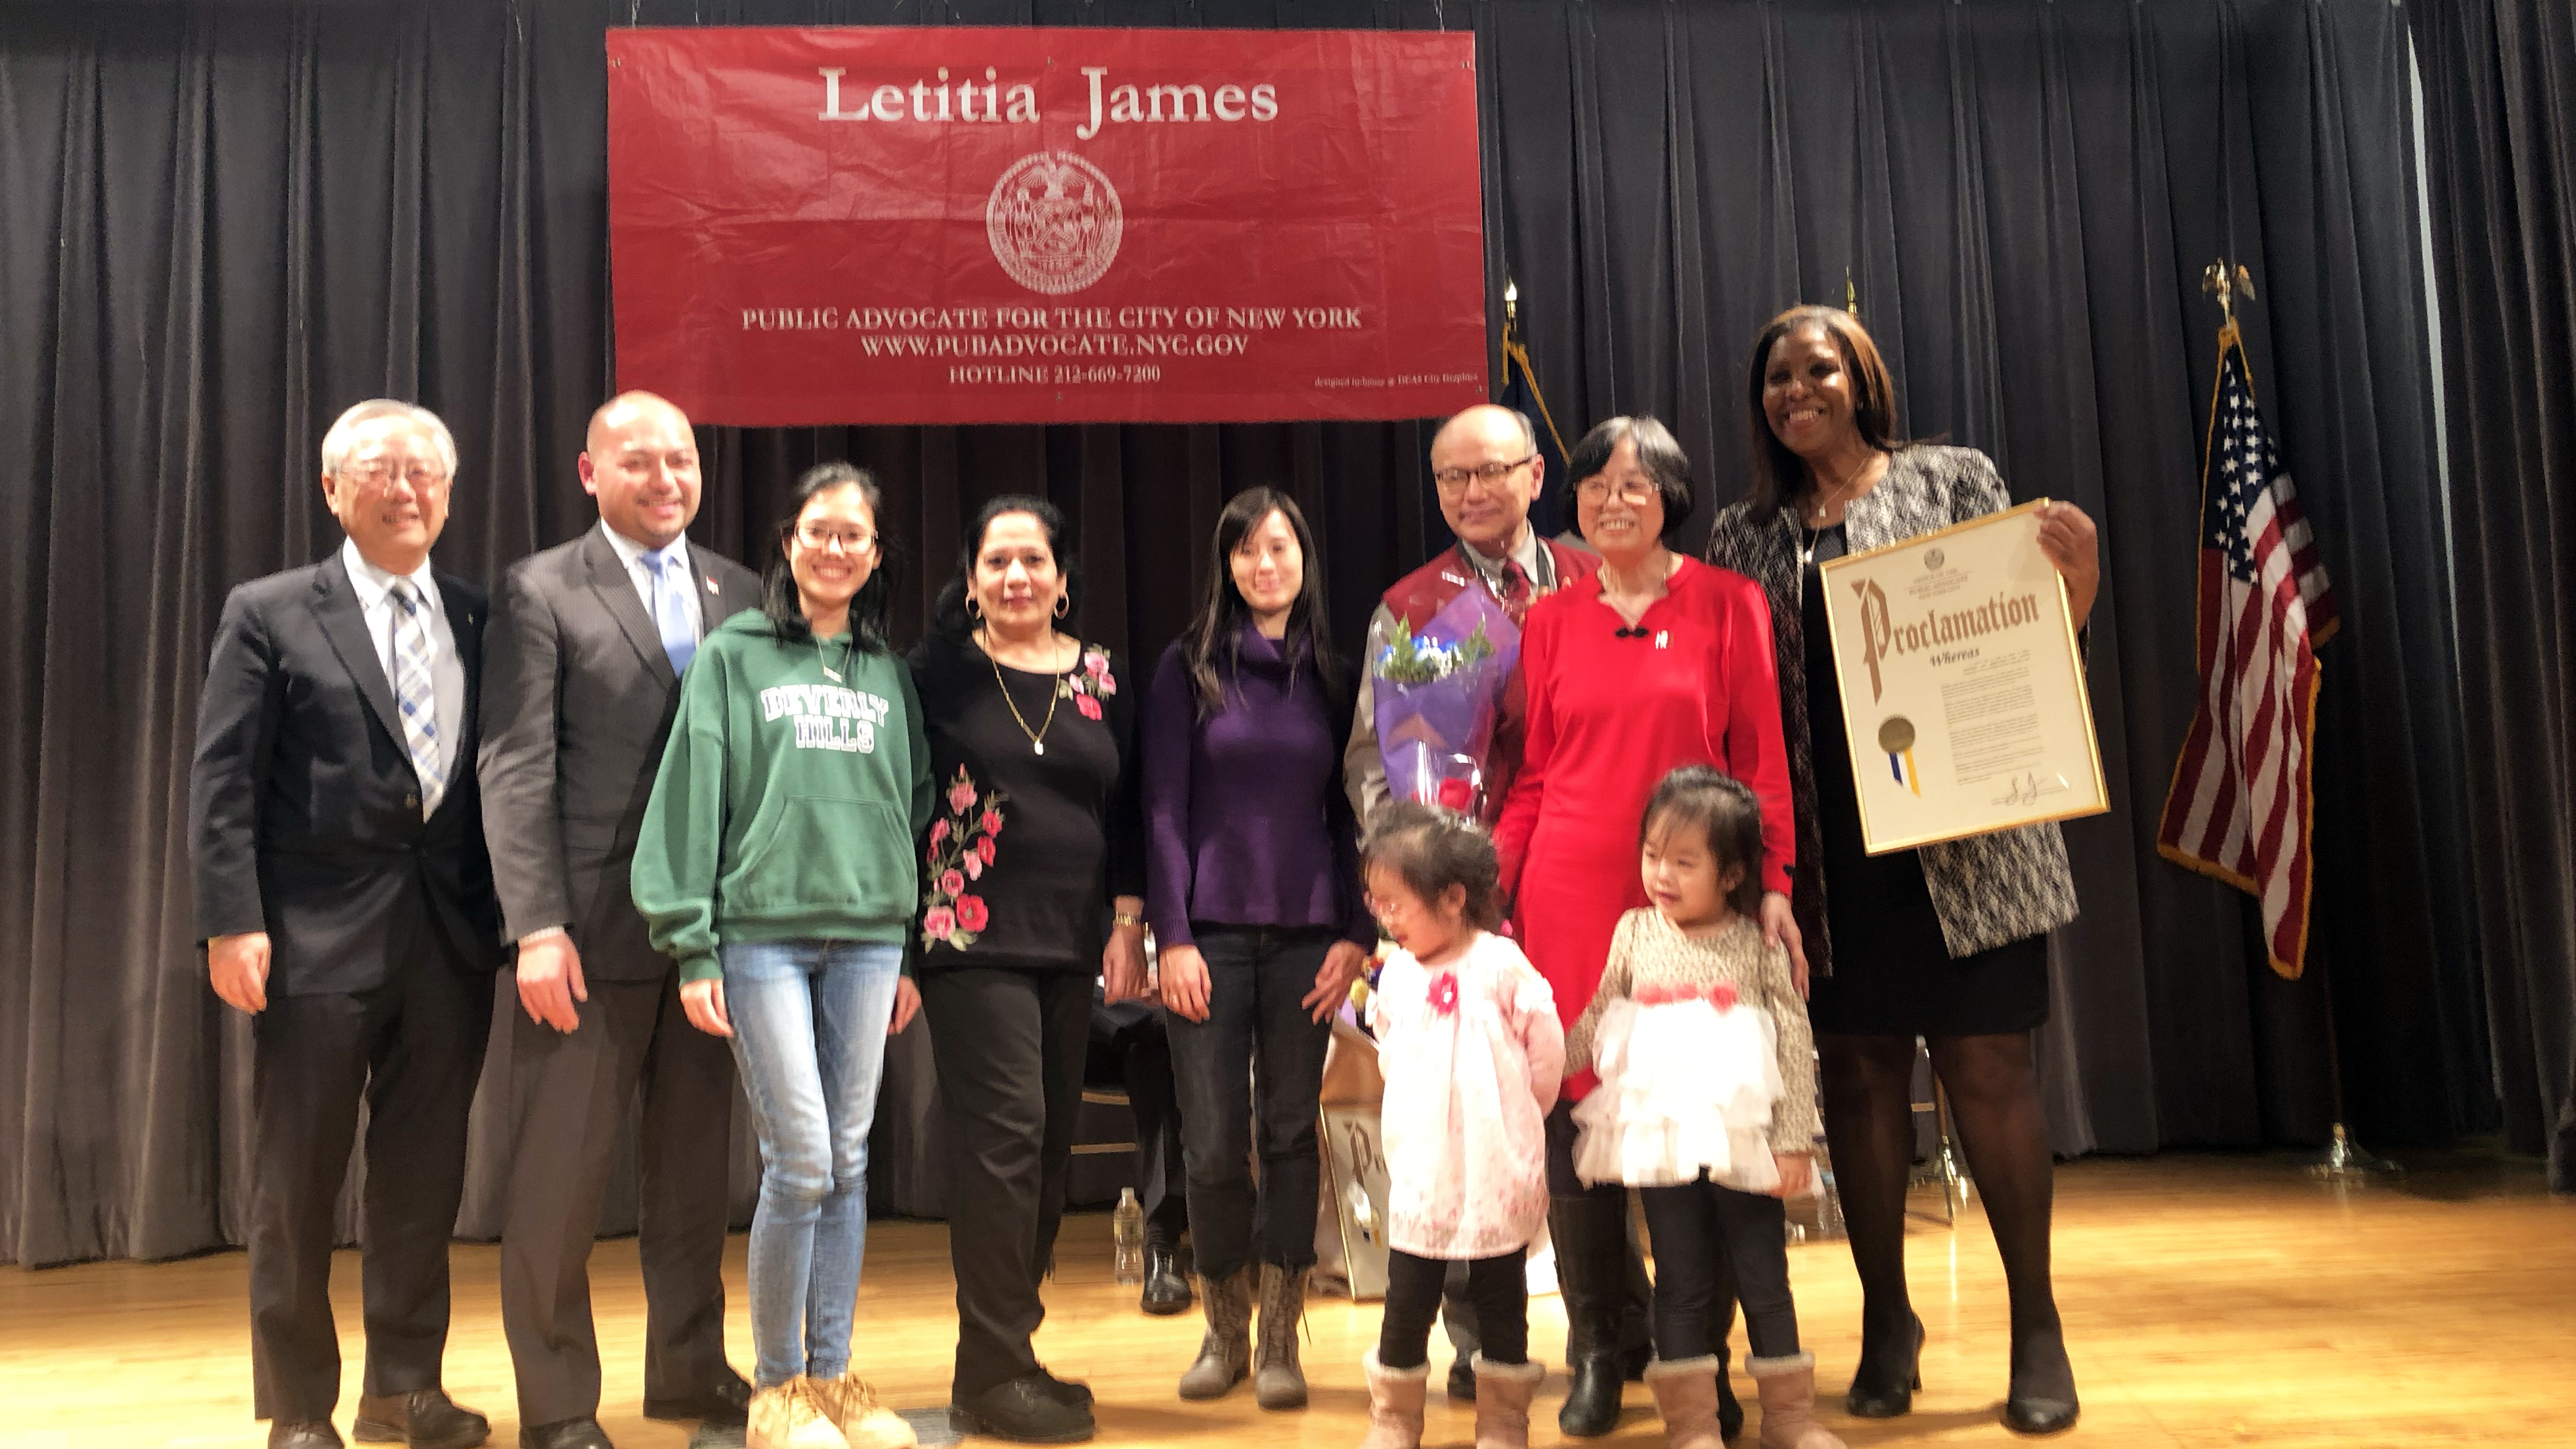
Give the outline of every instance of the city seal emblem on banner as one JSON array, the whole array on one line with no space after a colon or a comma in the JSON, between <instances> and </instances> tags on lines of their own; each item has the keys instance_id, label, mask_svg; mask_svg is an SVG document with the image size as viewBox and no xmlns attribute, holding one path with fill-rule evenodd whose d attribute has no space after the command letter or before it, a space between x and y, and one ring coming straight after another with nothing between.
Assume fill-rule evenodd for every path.
<instances>
[{"instance_id":1,"label":"city seal emblem on banner","mask_svg":"<svg viewBox=\"0 0 2576 1449\"><path fill-rule=\"evenodd\" d=\"M1008 168L993 187L986 208L988 238L995 258L1014 282L1045 295L1063 295L1088 287L1106 274L1118 252L1124 218L1118 194L1106 175L1084 159L1067 151L1030 153Z\"/></svg>"}]
</instances>

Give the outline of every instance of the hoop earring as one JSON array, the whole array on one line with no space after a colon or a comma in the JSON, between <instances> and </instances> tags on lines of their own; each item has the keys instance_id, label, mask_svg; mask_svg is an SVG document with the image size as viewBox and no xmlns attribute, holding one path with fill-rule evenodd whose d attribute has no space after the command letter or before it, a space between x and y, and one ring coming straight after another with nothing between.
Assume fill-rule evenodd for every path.
<instances>
[{"instance_id":1,"label":"hoop earring","mask_svg":"<svg viewBox=\"0 0 2576 1449\"><path fill-rule=\"evenodd\" d=\"M1060 593L1052 612L1054 617L1060 619L1066 617L1069 611L1069 593Z\"/></svg>"},{"instance_id":2,"label":"hoop earring","mask_svg":"<svg viewBox=\"0 0 2576 1449\"><path fill-rule=\"evenodd\" d=\"M970 593L966 596L963 607L970 619L980 620L983 615L983 610L979 599Z\"/></svg>"}]
</instances>

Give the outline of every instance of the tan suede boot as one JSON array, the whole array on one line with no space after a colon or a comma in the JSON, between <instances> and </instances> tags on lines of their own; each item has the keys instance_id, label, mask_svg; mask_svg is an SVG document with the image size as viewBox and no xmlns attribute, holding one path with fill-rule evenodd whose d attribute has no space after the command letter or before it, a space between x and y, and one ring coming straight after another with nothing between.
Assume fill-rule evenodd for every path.
<instances>
[{"instance_id":1,"label":"tan suede boot","mask_svg":"<svg viewBox=\"0 0 2576 1449\"><path fill-rule=\"evenodd\" d=\"M917 1438L909 1423L879 1401L872 1387L854 1373L847 1373L835 1380L807 1379L815 1405L842 1433L852 1449L915 1449Z\"/></svg>"},{"instance_id":2,"label":"tan suede boot","mask_svg":"<svg viewBox=\"0 0 2576 1449\"><path fill-rule=\"evenodd\" d=\"M1369 1392L1369 1428L1357 1449L1419 1449L1424 1429L1424 1410L1429 1372L1429 1363L1410 1369L1388 1369L1382 1366L1373 1347L1364 1355L1362 1364Z\"/></svg>"},{"instance_id":3,"label":"tan suede boot","mask_svg":"<svg viewBox=\"0 0 2576 1449\"><path fill-rule=\"evenodd\" d=\"M1299 1360L1298 1331L1301 1323L1307 1278L1306 1271L1267 1264L1261 1266L1258 1331L1255 1348L1254 1388L1258 1406L1267 1410L1303 1408L1309 1395Z\"/></svg>"},{"instance_id":4,"label":"tan suede boot","mask_svg":"<svg viewBox=\"0 0 2576 1449\"><path fill-rule=\"evenodd\" d=\"M1246 1377L1251 1356L1252 1278L1249 1266L1221 1280L1200 1278L1201 1300L1207 1326L1198 1358L1179 1380L1178 1393L1183 1400L1206 1400L1222 1396Z\"/></svg>"},{"instance_id":5,"label":"tan suede boot","mask_svg":"<svg viewBox=\"0 0 2576 1449\"><path fill-rule=\"evenodd\" d=\"M1656 1360L1644 1370L1644 1379L1654 1397L1665 1426L1667 1449L1722 1449L1724 1442L1718 1419L1717 1377L1723 1367L1714 1355L1675 1361Z\"/></svg>"},{"instance_id":6,"label":"tan suede boot","mask_svg":"<svg viewBox=\"0 0 2576 1449\"><path fill-rule=\"evenodd\" d=\"M1843 1441L1814 1420L1814 1357L1810 1352L1779 1358L1747 1358L1745 1367L1755 1379L1762 1418L1759 1439L1760 1449L1846 1449Z\"/></svg>"},{"instance_id":7,"label":"tan suede boot","mask_svg":"<svg viewBox=\"0 0 2576 1449\"><path fill-rule=\"evenodd\" d=\"M1544 1373L1544 1365L1535 1361L1513 1364L1493 1364L1480 1351L1473 1360L1477 1381L1475 1449L1529 1449L1529 1407Z\"/></svg>"}]
</instances>

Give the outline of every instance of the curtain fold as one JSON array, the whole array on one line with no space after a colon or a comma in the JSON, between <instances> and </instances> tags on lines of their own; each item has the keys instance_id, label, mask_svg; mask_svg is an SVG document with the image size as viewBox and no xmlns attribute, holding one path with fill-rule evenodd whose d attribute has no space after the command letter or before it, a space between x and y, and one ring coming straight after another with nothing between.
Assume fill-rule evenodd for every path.
<instances>
[{"instance_id":1,"label":"curtain fold","mask_svg":"<svg viewBox=\"0 0 2576 1449\"><path fill-rule=\"evenodd\" d=\"M2576 264L2576 17L2555 0L2420 0L2408 8L2420 59L2443 366L2468 793L2474 816L2475 924L2487 965L2487 1001L2508 1140L2520 1151L2548 1151L2553 1187L2576 1192L2576 838L2576 676L2569 622L2576 612Z\"/></svg>"},{"instance_id":2,"label":"curtain fold","mask_svg":"<svg viewBox=\"0 0 2576 1449\"><path fill-rule=\"evenodd\" d=\"M2406 15L2371 0L1147 0L160 0L12 5L0 49L0 615L0 1170L0 1261L170 1255L239 1241L246 1155L247 1024L212 1000L188 940L184 786L207 637L225 589L334 544L316 481L318 433L350 401L389 391L439 410L465 459L441 564L480 579L591 521L572 468L586 414L611 389L602 38L611 25L843 23L1443 27L1477 35L1492 308L1511 277L1538 378L1568 438L1613 412L1665 417L1694 458L1702 497L1686 543L1745 481L1744 350L1763 320L1795 301L1856 302L1896 372L1902 429L1989 450L2019 495L2071 498L2103 522L2106 581L2093 632L2092 681L2116 812L2068 828L2086 915L2053 944L2056 1014L2042 1041L2053 1134L2064 1152L2316 1141L2329 1116L2323 984L2332 982L2356 1128L2377 1146L2438 1143L2493 1122L2498 1078L2517 1143L2538 1146L2567 1087L2566 688L2539 671L2559 646L2567 437L2566 77L2505 47L2567 39L2545 0L2440 0L2426 49L2438 154L2504 168L2443 181L2446 353L2478 355L2449 377L2469 685L2466 735L2519 773L2463 776L2408 128ZM918 632L975 508L1001 491L1041 492L1067 509L1088 576L1082 631L1147 668L1197 600L1214 512L1242 486L1285 487L1317 524L1337 630L1354 647L1377 590L1447 541L1425 478L1426 423L703 430L708 482L699 540L759 565L796 472L844 456L885 480L902 636ZM2153 856L2153 824L2189 714L2198 467L2217 317L2195 286L2219 252L2253 265L2262 297L2243 310L2261 391L2334 569L2348 624L2327 651L2319 729L2317 971L2279 984L2246 949L2250 903ZM900 1045L891 1061L871 1184L881 1211L937 1211L929 1063ZM461 1231L497 1231L511 997L502 993Z\"/></svg>"}]
</instances>

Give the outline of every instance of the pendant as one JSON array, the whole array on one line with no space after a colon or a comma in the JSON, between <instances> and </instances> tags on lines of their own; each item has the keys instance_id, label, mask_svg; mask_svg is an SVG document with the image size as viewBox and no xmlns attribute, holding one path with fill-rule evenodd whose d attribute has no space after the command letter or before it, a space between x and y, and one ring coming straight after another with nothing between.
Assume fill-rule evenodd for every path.
<instances>
[{"instance_id":1,"label":"pendant","mask_svg":"<svg viewBox=\"0 0 2576 1449\"><path fill-rule=\"evenodd\" d=\"M1043 756L1044 752L1044 746L1042 741L1032 740L1033 751L1036 755Z\"/></svg>"},{"instance_id":2,"label":"pendant","mask_svg":"<svg viewBox=\"0 0 2576 1449\"><path fill-rule=\"evenodd\" d=\"M828 664L819 665L826 678L836 684L844 682L844 678L841 673L831 668Z\"/></svg>"},{"instance_id":3,"label":"pendant","mask_svg":"<svg viewBox=\"0 0 2576 1449\"><path fill-rule=\"evenodd\" d=\"M1812 547L1802 549L1800 557L1802 566L1812 566L1814 562L1814 555Z\"/></svg>"}]
</instances>

